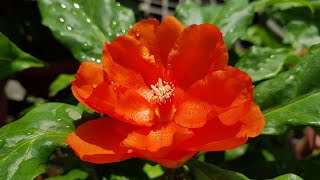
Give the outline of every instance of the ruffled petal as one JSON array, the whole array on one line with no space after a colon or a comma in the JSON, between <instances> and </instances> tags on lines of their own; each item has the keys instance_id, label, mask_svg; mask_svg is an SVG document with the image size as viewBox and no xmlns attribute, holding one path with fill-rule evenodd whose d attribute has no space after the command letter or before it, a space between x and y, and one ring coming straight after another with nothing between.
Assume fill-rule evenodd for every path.
<instances>
[{"instance_id":1,"label":"ruffled petal","mask_svg":"<svg viewBox=\"0 0 320 180\"><path fill-rule=\"evenodd\" d=\"M85 62L81 64L79 69L76 75L75 74L75 79L72 83L72 87L71 88L74 95L77 99L77 100L83 104L85 104L84 99L88 98L91 94L94 89L98 84L102 83L104 79L103 76L103 71L102 66L96 63L92 62Z\"/></svg>"},{"instance_id":2,"label":"ruffled petal","mask_svg":"<svg viewBox=\"0 0 320 180\"><path fill-rule=\"evenodd\" d=\"M162 21L160 25L156 30L156 35L158 40L160 52L160 56L164 65L168 64L167 63L168 56L169 52L173 49L174 46L176 41L182 32L184 28L184 27L181 22L176 19L175 17L171 16L166 16Z\"/></svg>"},{"instance_id":3,"label":"ruffled petal","mask_svg":"<svg viewBox=\"0 0 320 180\"><path fill-rule=\"evenodd\" d=\"M65 141L74 151L80 158L82 160L94 163L108 163L122 161L134 157L131 150L127 148L121 147L121 143L124 138L135 128L128 124L109 118L99 118L101 119L93 120L89 121L81 125L72 133L67 137Z\"/></svg>"},{"instance_id":4,"label":"ruffled petal","mask_svg":"<svg viewBox=\"0 0 320 180\"><path fill-rule=\"evenodd\" d=\"M237 136L238 137L255 137L261 134L265 124L265 120L263 115L260 109L256 104L252 104L252 105L249 112L244 117L241 121L243 124L240 131Z\"/></svg>"},{"instance_id":5,"label":"ruffled petal","mask_svg":"<svg viewBox=\"0 0 320 180\"><path fill-rule=\"evenodd\" d=\"M107 114L122 121L130 123L139 126L151 126L154 122L154 113L153 109L150 104L145 98L141 96L136 92L130 89L120 86L119 87L111 85L105 82L95 88L91 95L84 101L90 107L100 113Z\"/></svg>"},{"instance_id":6,"label":"ruffled petal","mask_svg":"<svg viewBox=\"0 0 320 180\"><path fill-rule=\"evenodd\" d=\"M214 107L213 105L209 105L207 102L194 98L187 94L182 90L182 89L178 88L175 91L175 103L176 111L175 111L173 120L178 124L184 127L189 128L199 128L205 125L210 112L211 112Z\"/></svg>"},{"instance_id":7,"label":"ruffled petal","mask_svg":"<svg viewBox=\"0 0 320 180\"><path fill-rule=\"evenodd\" d=\"M176 146L177 144L190 137L193 134L186 128L184 128L176 124L176 123L172 121L168 123L164 123L160 122L151 128L142 128L135 131L129 134L127 138L123 141L123 144L127 147L138 149L138 150L143 151L152 152L161 151L160 149L168 147L172 148Z\"/></svg>"},{"instance_id":8,"label":"ruffled petal","mask_svg":"<svg viewBox=\"0 0 320 180\"><path fill-rule=\"evenodd\" d=\"M174 84L181 87L186 88L188 87L198 80L203 78L210 70L215 70L220 69L227 65L228 57L227 53L227 49L223 41L222 34L218 28L213 25L209 24L202 24L200 25L192 25L184 29L183 31L177 40L174 48L169 54L168 61L170 73L171 76L174 80Z\"/></svg>"},{"instance_id":9,"label":"ruffled petal","mask_svg":"<svg viewBox=\"0 0 320 180\"><path fill-rule=\"evenodd\" d=\"M236 99L241 97L244 101L252 101L252 81L250 77L244 72L230 66L224 68L224 70L220 70L209 73L207 76L193 84L187 92L191 95L202 100L214 105L222 107L229 107Z\"/></svg>"}]
</instances>

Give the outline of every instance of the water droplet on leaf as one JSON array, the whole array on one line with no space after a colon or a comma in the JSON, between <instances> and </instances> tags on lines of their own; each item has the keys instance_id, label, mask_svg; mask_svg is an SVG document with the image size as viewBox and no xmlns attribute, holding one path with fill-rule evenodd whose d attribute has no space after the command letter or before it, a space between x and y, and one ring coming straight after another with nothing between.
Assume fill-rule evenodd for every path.
<instances>
[{"instance_id":1,"label":"water droplet on leaf","mask_svg":"<svg viewBox=\"0 0 320 180\"><path fill-rule=\"evenodd\" d=\"M86 21L89 23L92 21L88 18L86 18Z\"/></svg>"},{"instance_id":2,"label":"water droplet on leaf","mask_svg":"<svg viewBox=\"0 0 320 180\"><path fill-rule=\"evenodd\" d=\"M75 3L74 2L74 7L78 9L80 8L79 4Z\"/></svg>"},{"instance_id":3,"label":"water droplet on leaf","mask_svg":"<svg viewBox=\"0 0 320 180\"><path fill-rule=\"evenodd\" d=\"M59 18L60 23L61 22L62 22L66 21L62 18Z\"/></svg>"},{"instance_id":4,"label":"water droplet on leaf","mask_svg":"<svg viewBox=\"0 0 320 180\"><path fill-rule=\"evenodd\" d=\"M62 3L61 2L61 6L62 8L66 8L66 5Z\"/></svg>"},{"instance_id":5,"label":"water droplet on leaf","mask_svg":"<svg viewBox=\"0 0 320 180\"><path fill-rule=\"evenodd\" d=\"M69 24L66 28L71 31L72 29L72 28Z\"/></svg>"}]
</instances>

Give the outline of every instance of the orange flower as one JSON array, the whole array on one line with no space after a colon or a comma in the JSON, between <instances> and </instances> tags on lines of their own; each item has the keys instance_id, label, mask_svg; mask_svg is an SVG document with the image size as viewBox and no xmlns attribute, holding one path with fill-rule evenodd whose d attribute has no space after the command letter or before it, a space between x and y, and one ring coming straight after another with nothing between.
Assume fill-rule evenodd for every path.
<instances>
[{"instance_id":1,"label":"orange flower","mask_svg":"<svg viewBox=\"0 0 320 180\"><path fill-rule=\"evenodd\" d=\"M192 25L185 28L175 17L166 17L161 24L155 19L144 20L137 23L129 30L128 35L122 35L110 43L105 43L102 58L102 65L91 62L82 63L76 75L76 79L72 84L72 92L81 103L97 112L109 115L109 117L89 121L83 124L67 137L66 142L82 160L94 163L108 163L120 161L135 157L145 158L161 164L169 168L174 168L183 164L199 151L218 151L232 149L245 143L248 137L254 137L260 134L264 126L264 118L258 106L253 103L252 80L246 73L227 65L228 57L226 46L223 41L222 34L218 28L210 24Z\"/></svg>"}]
</instances>

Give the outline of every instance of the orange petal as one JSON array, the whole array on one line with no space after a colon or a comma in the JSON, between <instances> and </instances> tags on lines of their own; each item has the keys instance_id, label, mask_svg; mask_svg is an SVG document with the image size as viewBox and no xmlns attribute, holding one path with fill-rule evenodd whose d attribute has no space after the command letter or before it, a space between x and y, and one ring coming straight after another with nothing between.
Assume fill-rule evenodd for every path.
<instances>
[{"instance_id":1,"label":"orange petal","mask_svg":"<svg viewBox=\"0 0 320 180\"><path fill-rule=\"evenodd\" d=\"M214 106L208 104L207 102L196 99L184 93L182 89L178 88L176 88L175 93L175 101L176 113L175 111L173 120L178 124L184 127L191 128L198 128L204 126L206 123L208 115L212 109L213 107Z\"/></svg>"},{"instance_id":2,"label":"orange petal","mask_svg":"<svg viewBox=\"0 0 320 180\"><path fill-rule=\"evenodd\" d=\"M172 151L166 156L162 157L158 157L154 154L152 153L148 153L140 154L139 156L153 161L158 163L167 168L177 168L183 165L184 164L196 154L199 152L191 151Z\"/></svg>"},{"instance_id":3,"label":"orange petal","mask_svg":"<svg viewBox=\"0 0 320 180\"><path fill-rule=\"evenodd\" d=\"M255 104L254 103L251 107L250 111L247 114L241 121L243 122L243 124L239 133L237 136L238 137L255 137L261 134L265 124L265 120L263 115L259 107Z\"/></svg>"},{"instance_id":4,"label":"orange petal","mask_svg":"<svg viewBox=\"0 0 320 180\"><path fill-rule=\"evenodd\" d=\"M222 107L229 107L236 99L240 97L246 101L252 101L252 82L250 77L244 72L230 66L227 66L224 70L220 70L209 73L207 76L193 84L188 91L189 94L193 96L209 103L215 105Z\"/></svg>"},{"instance_id":5,"label":"orange petal","mask_svg":"<svg viewBox=\"0 0 320 180\"><path fill-rule=\"evenodd\" d=\"M81 125L72 133L67 137L65 141L74 151L82 160L94 163L107 163L116 162L128 159L134 156L130 154L131 150L120 146L122 140L126 138L127 134L133 130L133 126L127 124L110 118L99 118L101 119L93 120L89 121Z\"/></svg>"},{"instance_id":6,"label":"orange petal","mask_svg":"<svg viewBox=\"0 0 320 180\"><path fill-rule=\"evenodd\" d=\"M111 44L107 45L111 56L114 62L117 63L125 68L130 69L139 73L143 77L146 84L149 85L153 84L158 81L158 77L162 77L163 73L163 67L156 63L156 60L153 54L150 54L150 51L140 42L132 37L127 35L123 35L115 39Z\"/></svg>"},{"instance_id":7,"label":"orange petal","mask_svg":"<svg viewBox=\"0 0 320 180\"><path fill-rule=\"evenodd\" d=\"M222 34L218 28L213 25L209 24L203 24L199 25L192 25L184 29L180 36L177 40L174 48L169 54L168 60L171 76L174 80L174 84L186 88L188 87L198 80L203 78L207 74L209 70L215 70L220 69L227 65L227 49L223 41Z\"/></svg>"},{"instance_id":8,"label":"orange petal","mask_svg":"<svg viewBox=\"0 0 320 180\"><path fill-rule=\"evenodd\" d=\"M206 125L200 128L192 129L188 129L194 133L194 135L179 146L178 149L185 150L193 150L200 147L204 146L210 143L216 142L236 137L236 136L239 131L241 127L241 123L237 123L231 126L227 126L221 123L219 119L217 118L207 121ZM229 148L227 144L225 144L225 148Z\"/></svg>"},{"instance_id":9,"label":"orange petal","mask_svg":"<svg viewBox=\"0 0 320 180\"><path fill-rule=\"evenodd\" d=\"M240 105L229 109L219 114L218 117L223 124L228 125L232 125L236 123L242 119L248 113L250 109L252 104L254 104L250 101L246 101L248 102L243 103Z\"/></svg>"},{"instance_id":10,"label":"orange petal","mask_svg":"<svg viewBox=\"0 0 320 180\"><path fill-rule=\"evenodd\" d=\"M76 75L75 74L75 79L72 83L72 87L71 88L74 95L77 99L77 100L83 104L87 103L84 103L84 99L88 98L91 94L96 86L102 83L104 78L103 77L103 71L102 66L96 63L92 62L85 62L81 64L79 69Z\"/></svg>"},{"instance_id":11,"label":"orange petal","mask_svg":"<svg viewBox=\"0 0 320 180\"><path fill-rule=\"evenodd\" d=\"M149 102L143 97L134 91L130 89L121 86L117 87L104 82L95 88L91 95L84 101L88 106L100 113L107 114L122 121L130 123L135 125L142 126L152 126L154 118L154 113L152 108Z\"/></svg>"},{"instance_id":12,"label":"orange petal","mask_svg":"<svg viewBox=\"0 0 320 180\"><path fill-rule=\"evenodd\" d=\"M142 128L135 131L129 134L127 138L123 141L123 144L127 147L133 148L144 151L154 152L158 151L162 148L168 147L173 148L177 143L181 143L184 140L192 135L192 133L186 128L184 128L176 124L176 123L172 121L168 123L164 123L160 122L151 128Z\"/></svg>"},{"instance_id":13,"label":"orange petal","mask_svg":"<svg viewBox=\"0 0 320 180\"><path fill-rule=\"evenodd\" d=\"M177 39L183 31L184 27L181 22L174 17L172 16L166 16L162 21L160 25L156 30L156 34L158 41L160 50L160 54L163 64L165 65L167 62L169 52L171 51L174 46Z\"/></svg>"}]
</instances>

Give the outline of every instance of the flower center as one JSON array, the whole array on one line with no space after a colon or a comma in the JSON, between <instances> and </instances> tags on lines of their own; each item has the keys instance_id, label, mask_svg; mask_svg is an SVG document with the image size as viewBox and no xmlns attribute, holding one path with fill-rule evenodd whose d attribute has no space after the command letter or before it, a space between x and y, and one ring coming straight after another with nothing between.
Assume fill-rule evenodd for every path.
<instances>
[{"instance_id":1,"label":"flower center","mask_svg":"<svg viewBox=\"0 0 320 180\"><path fill-rule=\"evenodd\" d=\"M151 85L151 87L153 91L154 95L153 97L157 102L160 105L167 103L167 101L171 102L173 100L171 99L174 95L174 92L175 88L171 82L169 83L165 81L163 81L160 77L155 85Z\"/></svg>"},{"instance_id":2,"label":"flower center","mask_svg":"<svg viewBox=\"0 0 320 180\"><path fill-rule=\"evenodd\" d=\"M173 103L174 92L175 88L173 84L162 80L160 77L155 85L151 85L151 89L153 90L153 95L154 93L153 99L157 101L158 106L155 111L160 121L166 122L172 120L174 115L175 109Z\"/></svg>"}]
</instances>

